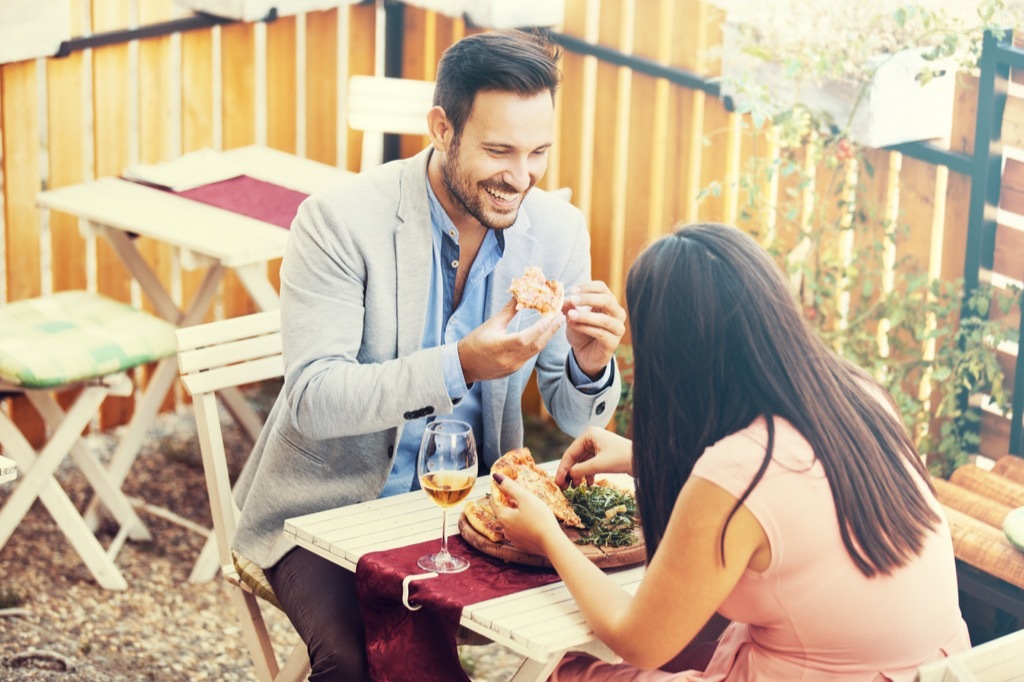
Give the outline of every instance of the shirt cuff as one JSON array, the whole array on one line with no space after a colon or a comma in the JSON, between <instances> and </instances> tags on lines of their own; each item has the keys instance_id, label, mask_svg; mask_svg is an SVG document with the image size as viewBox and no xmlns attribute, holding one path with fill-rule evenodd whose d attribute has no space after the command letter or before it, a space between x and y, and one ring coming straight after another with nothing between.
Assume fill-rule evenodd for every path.
<instances>
[{"instance_id":1,"label":"shirt cuff","mask_svg":"<svg viewBox=\"0 0 1024 682\"><path fill-rule=\"evenodd\" d=\"M465 381L456 343L442 345L441 351L443 372L447 392L453 403L458 404L470 390Z\"/></svg>"},{"instance_id":2,"label":"shirt cuff","mask_svg":"<svg viewBox=\"0 0 1024 682\"><path fill-rule=\"evenodd\" d=\"M567 362L569 377L574 387L582 393L589 395L594 395L609 387L611 385L613 377L612 371L613 363L609 363L605 368L603 373L598 379L592 380L581 370L576 360L573 352L570 352Z\"/></svg>"}]
</instances>

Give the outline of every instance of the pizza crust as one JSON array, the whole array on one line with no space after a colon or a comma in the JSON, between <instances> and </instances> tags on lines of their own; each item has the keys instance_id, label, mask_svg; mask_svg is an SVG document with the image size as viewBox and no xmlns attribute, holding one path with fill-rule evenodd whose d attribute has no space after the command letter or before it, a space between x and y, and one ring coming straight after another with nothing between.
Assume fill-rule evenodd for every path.
<instances>
[{"instance_id":1,"label":"pizza crust","mask_svg":"<svg viewBox=\"0 0 1024 682\"><path fill-rule=\"evenodd\" d=\"M481 504L475 501L470 501L465 506L464 511L467 521L476 531L492 542L498 543L506 541L502 526L487 503Z\"/></svg>"}]
</instances>

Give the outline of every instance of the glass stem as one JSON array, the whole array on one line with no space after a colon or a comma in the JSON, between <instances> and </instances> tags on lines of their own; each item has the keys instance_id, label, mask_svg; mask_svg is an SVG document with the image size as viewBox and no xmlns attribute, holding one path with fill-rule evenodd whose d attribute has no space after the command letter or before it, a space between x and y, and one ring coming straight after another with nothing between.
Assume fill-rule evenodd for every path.
<instances>
[{"instance_id":1,"label":"glass stem","mask_svg":"<svg viewBox=\"0 0 1024 682\"><path fill-rule=\"evenodd\" d=\"M442 525L442 542L441 549L438 555L437 559L439 563L447 563L450 559L450 555L448 551L447 515L447 508L442 508L442 516L443 520Z\"/></svg>"}]
</instances>

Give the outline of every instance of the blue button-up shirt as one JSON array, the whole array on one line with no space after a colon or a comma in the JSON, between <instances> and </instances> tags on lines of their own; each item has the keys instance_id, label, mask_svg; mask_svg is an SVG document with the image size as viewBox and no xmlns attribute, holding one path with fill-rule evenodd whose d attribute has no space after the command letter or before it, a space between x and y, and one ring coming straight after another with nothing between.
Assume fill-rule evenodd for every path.
<instances>
[{"instance_id":1,"label":"blue button-up shirt","mask_svg":"<svg viewBox=\"0 0 1024 682\"><path fill-rule=\"evenodd\" d=\"M475 382L471 388L466 385L457 348L458 341L484 322L486 306L493 283L492 272L504 253L504 237L502 231L488 230L470 271L458 308L453 310L455 282L460 254L458 230L440 204L427 180L427 189L432 229L433 263L422 344L423 348L441 347L444 376L448 393L455 404L451 417L471 424L478 449L483 440L483 422L481 402L481 382ZM426 424L430 417L407 422L400 439L390 475L380 497L408 492L419 488L416 467L418 450ZM611 376L610 366L597 381L593 381L583 373L570 353L569 371L574 385L583 392L597 392L606 386Z\"/></svg>"}]
</instances>

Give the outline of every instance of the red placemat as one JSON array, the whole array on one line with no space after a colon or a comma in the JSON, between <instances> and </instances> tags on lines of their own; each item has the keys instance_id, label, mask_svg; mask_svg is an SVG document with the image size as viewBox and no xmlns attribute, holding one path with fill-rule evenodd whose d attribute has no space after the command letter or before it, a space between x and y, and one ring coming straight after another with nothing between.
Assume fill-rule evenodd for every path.
<instances>
[{"instance_id":1,"label":"red placemat","mask_svg":"<svg viewBox=\"0 0 1024 682\"><path fill-rule=\"evenodd\" d=\"M175 193L184 197L266 222L288 229L297 212L298 207L308 195L304 193L244 175Z\"/></svg>"},{"instance_id":2,"label":"red placemat","mask_svg":"<svg viewBox=\"0 0 1024 682\"><path fill-rule=\"evenodd\" d=\"M449 538L449 552L469 558L471 565L466 571L410 582L409 602L422 608L412 612L402 604L403 581L406 576L424 573L416 564L418 557L439 550L441 538L392 550L368 553L359 559L356 574L356 585L366 629L368 658L372 678L394 682L470 682L460 664L455 639L463 607L497 597L560 581L555 571L511 564L475 551L458 536Z\"/></svg>"},{"instance_id":3,"label":"red placemat","mask_svg":"<svg viewBox=\"0 0 1024 682\"><path fill-rule=\"evenodd\" d=\"M166 187L131 178L125 179L249 217L288 229L297 213L298 207L308 195L302 192L244 175L240 175L229 179L204 185L187 190L174 191Z\"/></svg>"}]
</instances>

